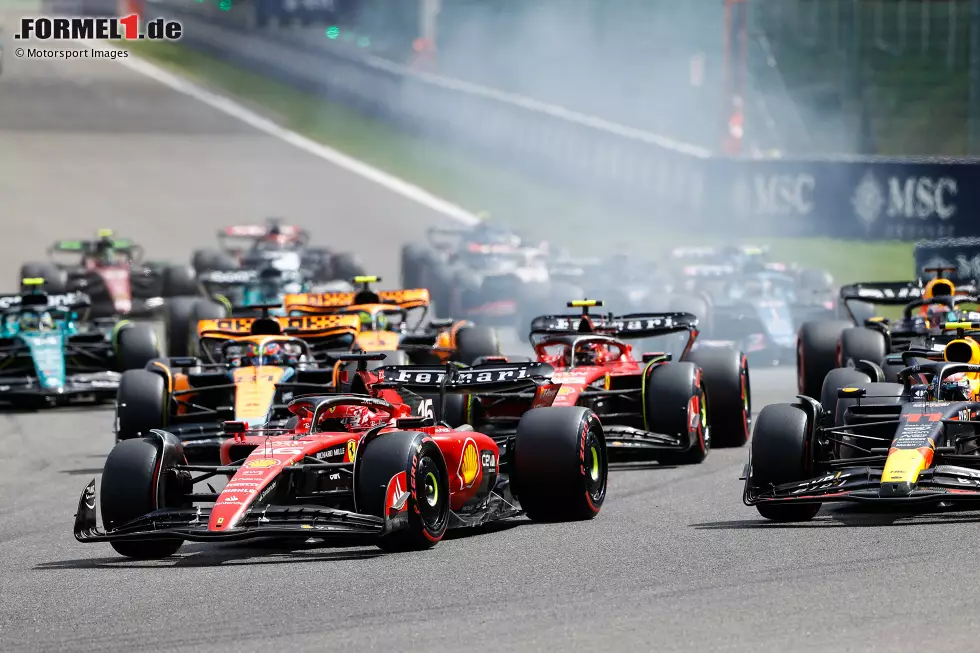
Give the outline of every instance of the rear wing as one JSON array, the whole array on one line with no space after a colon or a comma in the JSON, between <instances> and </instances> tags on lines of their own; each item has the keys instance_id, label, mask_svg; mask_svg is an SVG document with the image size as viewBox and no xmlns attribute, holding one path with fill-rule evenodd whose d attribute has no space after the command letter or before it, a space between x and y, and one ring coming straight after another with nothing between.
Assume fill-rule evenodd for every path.
<instances>
[{"instance_id":1,"label":"rear wing","mask_svg":"<svg viewBox=\"0 0 980 653\"><path fill-rule=\"evenodd\" d=\"M222 228L218 231L218 237L232 238L255 239L263 237L269 233L270 225L235 225ZM281 235L290 238L303 238L308 232L294 225L276 225Z\"/></svg>"},{"instance_id":2,"label":"rear wing","mask_svg":"<svg viewBox=\"0 0 980 653\"><path fill-rule=\"evenodd\" d=\"M353 334L359 331L360 321L358 317L353 315L314 315L308 316L242 317L202 320L197 323L198 338L231 337L253 335L253 325L258 321L277 325L283 335L293 335L311 337L324 337L348 333Z\"/></svg>"},{"instance_id":3,"label":"rear wing","mask_svg":"<svg viewBox=\"0 0 980 653\"><path fill-rule=\"evenodd\" d=\"M596 333L623 338L644 338L662 336L685 331L696 331L698 324L698 318L695 314L680 312L665 312L663 313L638 313L622 315L593 316L573 315L548 315L536 317L531 323L530 334L533 342L534 336L545 335L568 335Z\"/></svg>"},{"instance_id":4,"label":"rear wing","mask_svg":"<svg viewBox=\"0 0 980 653\"><path fill-rule=\"evenodd\" d=\"M7 311L23 307L31 307L39 309L45 308L50 309L62 309L83 308L91 305L91 301L87 294L78 292L50 294L42 293L24 293L0 295L0 311Z\"/></svg>"},{"instance_id":5,"label":"rear wing","mask_svg":"<svg viewBox=\"0 0 980 653\"><path fill-rule=\"evenodd\" d=\"M316 293L287 294L284 298L284 305L286 312L297 311L314 313L346 308L361 303L358 299L359 292L325 292ZM378 297L379 302L366 302L373 303L391 304L409 310L416 308L428 307L430 302L429 290L420 288L382 291L370 291Z\"/></svg>"},{"instance_id":6,"label":"rear wing","mask_svg":"<svg viewBox=\"0 0 980 653\"><path fill-rule=\"evenodd\" d=\"M862 301L878 305L903 305L922 297L923 289L917 281L906 281L904 282L866 282L842 286L839 295L841 300L845 302L853 300Z\"/></svg>"},{"instance_id":7,"label":"rear wing","mask_svg":"<svg viewBox=\"0 0 980 653\"><path fill-rule=\"evenodd\" d=\"M470 367L459 367L454 365L436 366L386 366L377 371L378 384L422 392L435 392L484 394L503 391L514 392L529 389L550 381L554 369L550 364L533 362L524 363L493 362Z\"/></svg>"}]
</instances>

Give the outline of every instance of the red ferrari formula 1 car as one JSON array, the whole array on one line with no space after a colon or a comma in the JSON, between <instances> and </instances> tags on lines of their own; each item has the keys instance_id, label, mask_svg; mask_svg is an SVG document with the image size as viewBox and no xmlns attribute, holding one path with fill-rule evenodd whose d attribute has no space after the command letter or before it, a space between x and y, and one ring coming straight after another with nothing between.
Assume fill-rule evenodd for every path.
<instances>
[{"instance_id":1,"label":"red ferrari formula 1 car","mask_svg":"<svg viewBox=\"0 0 980 653\"><path fill-rule=\"evenodd\" d=\"M606 440L615 456L640 455L671 464L701 463L711 446L742 446L747 442L751 415L749 369L745 354L727 348L690 351L698 335L698 317L689 313L639 313L624 315L588 315L589 308L603 305L599 300L569 301L568 307L583 309L580 315L548 315L535 318L531 324L530 340L539 362L550 364L556 369L551 381L560 384L554 406L586 406L595 412L603 423ZM676 363L668 353L644 353L638 361L626 339L645 339L687 332L687 341ZM506 413L494 400L481 400L484 414L492 418Z\"/></svg>"},{"instance_id":2,"label":"red ferrari formula 1 car","mask_svg":"<svg viewBox=\"0 0 980 653\"><path fill-rule=\"evenodd\" d=\"M109 453L101 481L101 510L106 532L97 527L95 479L86 487L79 501L74 530L80 542L108 541L123 556L146 559L166 557L176 552L184 541L228 541L270 536L303 539L374 535L383 550L430 548L439 541L449 527L474 525L524 514L535 520L582 520L597 516L606 495L607 468L602 427L592 411L579 407L540 407L524 414L505 450L492 438L466 425L452 427L436 419L459 394L536 390L546 406L551 366L535 363L513 364L492 363L459 371L451 363L445 367L386 367L373 372L357 371L351 389L369 389L369 394L314 395L295 399L288 407L297 419L291 429L248 431L243 423L228 423L235 436L223 445L221 466L188 465L177 437L157 429L149 437L122 441ZM194 485L224 476L230 480L219 492L196 493ZM351 359L374 360L379 354L354 354ZM438 395L425 400L408 388Z\"/></svg>"}]
</instances>

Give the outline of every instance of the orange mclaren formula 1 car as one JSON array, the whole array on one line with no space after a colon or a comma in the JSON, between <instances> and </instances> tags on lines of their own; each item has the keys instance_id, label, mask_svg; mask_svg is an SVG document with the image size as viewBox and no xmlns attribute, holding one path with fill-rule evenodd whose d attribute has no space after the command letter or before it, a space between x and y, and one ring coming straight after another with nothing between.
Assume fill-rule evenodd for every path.
<instances>
[{"instance_id":1,"label":"orange mclaren formula 1 car","mask_svg":"<svg viewBox=\"0 0 980 653\"><path fill-rule=\"evenodd\" d=\"M117 439L122 440L146 435L152 429L164 428L184 441L185 451L190 459L216 459L221 442L227 438L221 433L223 421L237 420L254 427L290 417L285 405L299 394L331 391L337 383L337 363L325 358L324 350L339 355L348 353L359 323L355 316L325 315L319 316L239 318L200 321L199 328L201 358L173 358L152 360L144 369L127 371L121 378L117 396ZM321 348L320 362L313 349L316 345Z\"/></svg>"},{"instance_id":2,"label":"orange mclaren formula 1 car","mask_svg":"<svg viewBox=\"0 0 980 653\"><path fill-rule=\"evenodd\" d=\"M361 327L355 341L355 350L370 352L384 352L388 357L371 367L378 367L385 364L425 364L454 361L472 364L487 356L500 356L499 337L494 329L475 325L466 321L426 319L430 304L429 292L425 289L410 289L379 291L371 289L370 284L380 282L381 278L374 276L359 276L351 281L361 289L353 292L336 292L293 294L284 296L284 305L287 315L331 314L357 316Z\"/></svg>"},{"instance_id":3,"label":"orange mclaren formula 1 car","mask_svg":"<svg viewBox=\"0 0 980 653\"><path fill-rule=\"evenodd\" d=\"M639 313L620 316L588 314L588 308L603 305L599 300L569 301L570 307L583 309L579 315L543 315L532 320L530 339L538 360L556 369L551 381L558 385L554 406L588 406L602 421L611 458L650 458L669 464L701 463L711 446L743 446L748 439L751 411L748 361L743 353L728 349L690 350L697 336L697 316L687 313ZM491 397L469 402L467 419L476 426L485 421L506 429L528 408L526 398L514 397L507 400ZM677 363L665 352L645 353L637 359L626 340L655 338L686 333L688 337Z\"/></svg>"},{"instance_id":4,"label":"orange mclaren formula 1 car","mask_svg":"<svg viewBox=\"0 0 980 653\"><path fill-rule=\"evenodd\" d=\"M532 520L573 521L595 518L604 502L608 476L601 424L588 408L542 406L526 412L504 448L497 440L466 425L453 427L433 415L420 415L422 404L405 386L424 387L445 397L473 393L532 391L542 394L551 367L537 363L488 365L457 372L453 364L419 373L420 367L384 367L374 373L362 369L368 394L313 395L294 399L287 407L294 419L286 429L249 430L243 423L228 423L226 431L233 436L222 449L220 465L194 464L187 459L184 442L166 430L154 430L146 437L119 442L107 458L101 481L101 510L105 532L97 527L95 480L90 481L79 501L73 533L80 542L109 542L118 553L133 558L163 558L176 552L184 541L221 542L267 537L334 540L371 537L385 550L432 548L449 528L470 527L527 514ZM223 477L228 481L219 491L196 493L195 488Z\"/></svg>"}]
</instances>

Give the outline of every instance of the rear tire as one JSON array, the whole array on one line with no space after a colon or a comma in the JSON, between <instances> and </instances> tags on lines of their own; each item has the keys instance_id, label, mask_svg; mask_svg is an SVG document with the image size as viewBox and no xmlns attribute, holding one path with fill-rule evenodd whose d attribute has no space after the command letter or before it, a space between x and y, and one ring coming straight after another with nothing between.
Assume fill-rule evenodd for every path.
<instances>
[{"instance_id":1,"label":"rear tire","mask_svg":"<svg viewBox=\"0 0 980 653\"><path fill-rule=\"evenodd\" d=\"M122 375L117 393L116 408L116 422L117 440L125 440L139 437L148 434L151 429L161 429L167 424L167 390L164 378L159 374L142 369L126 370Z\"/></svg>"},{"instance_id":2,"label":"rear tire","mask_svg":"<svg viewBox=\"0 0 980 653\"><path fill-rule=\"evenodd\" d=\"M588 520L593 518L598 514L605 499L608 476L608 462L602 428L593 411L580 407L548 407L531 409L523 415L518 425L515 439L513 483L522 508L530 519L544 522Z\"/></svg>"},{"instance_id":3,"label":"rear tire","mask_svg":"<svg viewBox=\"0 0 980 653\"><path fill-rule=\"evenodd\" d=\"M204 249L194 251L192 258L192 266L198 274L211 271L223 271L239 269L239 264L233 257L226 253L218 250L210 249Z\"/></svg>"},{"instance_id":4,"label":"rear tire","mask_svg":"<svg viewBox=\"0 0 980 653\"><path fill-rule=\"evenodd\" d=\"M161 357L160 350L156 333L148 325L130 323L119 328L116 337L115 349L119 371L134 370L142 370L150 360Z\"/></svg>"},{"instance_id":5,"label":"rear tire","mask_svg":"<svg viewBox=\"0 0 980 653\"><path fill-rule=\"evenodd\" d=\"M853 326L851 322L835 321L816 321L802 323L797 335L797 375L798 393L813 398L819 398L824 379L829 372L837 367L837 342L842 331Z\"/></svg>"},{"instance_id":6,"label":"rear tire","mask_svg":"<svg viewBox=\"0 0 980 653\"><path fill-rule=\"evenodd\" d=\"M751 390L748 360L742 352L722 349L708 349L691 352L685 360L695 364L701 368L708 399L708 422L711 426L711 447L743 447L749 440L751 418Z\"/></svg>"},{"instance_id":7,"label":"rear tire","mask_svg":"<svg viewBox=\"0 0 980 653\"><path fill-rule=\"evenodd\" d=\"M756 422L751 447L751 482L757 487L782 484L806 480L811 472L807 445L810 427L806 413L800 407L790 404L772 404L763 408ZM814 518L821 508L820 503L772 503L755 504L762 517L779 522L791 522L808 521Z\"/></svg>"},{"instance_id":8,"label":"rear tire","mask_svg":"<svg viewBox=\"0 0 980 653\"><path fill-rule=\"evenodd\" d=\"M384 434L358 446L356 460L354 483L357 510L362 513L384 517L388 507L387 498L390 484L399 474L406 476L401 486L409 495L406 507L408 526L383 536L377 544L381 549L389 552L415 550L431 548L441 540L448 526L450 509L449 475L441 450L432 438L423 433L405 431Z\"/></svg>"},{"instance_id":9,"label":"rear tire","mask_svg":"<svg viewBox=\"0 0 980 653\"><path fill-rule=\"evenodd\" d=\"M489 356L499 356L501 351L499 337L496 330L492 328L479 326L466 326L459 329L456 334L456 351L458 360L468 365L473 365L478 358Z\"/></svg>"},{"instance_id":10,"label":"rear tire","mask_svg":"<svg viewBox=\"0 0 980 653\"><path fill-rule=\"evenodd\" d=\"M114 447L107 458L102 476L100 505L103 521L107 530L115 529L131 521L165 506L158 506L158 495L156 485L158 474L162 479L166 470L158 469L161 453L152 437L122 441ZM180 539L109 542L114 550L124 556L142 560L166 558L177 552L184 542Z\"/></svg>"},{"instance_id":11,"label":"rear tire","mask_svg":"<svg viewBox=\"0 0 980 653\"><path fill-rule=\"evenodd\" d=\"M819 395L821 403L825 411L832 415L836 414L839 390L846 387L865 387L872 379L866 374L857 371L852 368L839 368L833 370L826 376Z\"/></svg>"},{"instance_id":12,"label":"rear tire","mask_svg":"<svg viewBox=\"0 0 980 653\"><path fill-rule=\"evenodd\" d=\"M65 276L57 266L49 262L30 262L22 265L20 269L20 277L18 280L18 286L20 286L22 280L26 278L40 278L44 279L43 291L54 294L66 292Z\"/></svg>"},{"instance_id":13,"label":"rear tire","mask_svg":"<svg viewBox=\"0 0 980 653\"><path fill-rule=\"evenodd\" d=\"M837 367L855 367L860 360L868 360L880 366L887 354L887 349L884 335L877 331L863 327L847 328L841 332L837 352Z\"/></svg>"},{"instance_id":14,"label":"rear tire","mask_svg":"<svg viewBox=\"0 0 980 653\"><path fill-rule=\"evenodd\" d=\"M681 362L652 365L645 370L645 388L643 393L645 429L652 432L678 436L689 445L685 451L657 453L656 458L663 465L684 465L701 463L706 457L712 444L712 424L708 416L710 401L698 367L694 363Z\"/></svg>"},{"instance_id":15,"label":"rear tire","mask_svg":"<svg viewBox=\"0 0 980 653\"><path fill-rule=\"evenodd\" d=\"M228 312L225 306L207 299L199 297L174 297L167 302L166 325L168 352L170 356L188 356L196 354L196 328L198 321L208 319L221 319L228 316Z\"/></svg>"},{"instance_id":16,"label":"rear tire","mask_svg":"<svg viewBox=\"0 0 980 653\"><path fill-rule=\"evenodd\" d=\"M163 297L169 297L190 296L199 295L201 292L201 288L196 278L193 268L186 265L169 265L162 270L163 284Z\"/></svg>"}]
</instances>

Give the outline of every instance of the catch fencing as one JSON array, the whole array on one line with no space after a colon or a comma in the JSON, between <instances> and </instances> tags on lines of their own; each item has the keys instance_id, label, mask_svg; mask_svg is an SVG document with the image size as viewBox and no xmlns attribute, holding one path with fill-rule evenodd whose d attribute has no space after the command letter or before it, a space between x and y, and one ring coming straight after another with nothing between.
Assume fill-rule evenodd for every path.
<instances>
[{"instance_id":1,"label":"catch fencing","mask_svg":"<svg viewBox=\"0 0 980 653\"><path fill-rule=\"evenodd\" d=\"M832 157L817 159L734 159L610 121L463 81L431 74L386 60L297 38L293 21L327 23L339 0L233 0L232 11L223 11L216 0L168 0L148 3L147 14L162 14L185 23L183 44L355 108L374 117L429 137L443 138L547 180L584 189L644 211L654 219L682 220L693 229L745 236L798 236L877 240L912 240L980 235L980 167L975 159ZM285 26L261 27L271 21Z\"/></svg>"}]
</instances>

